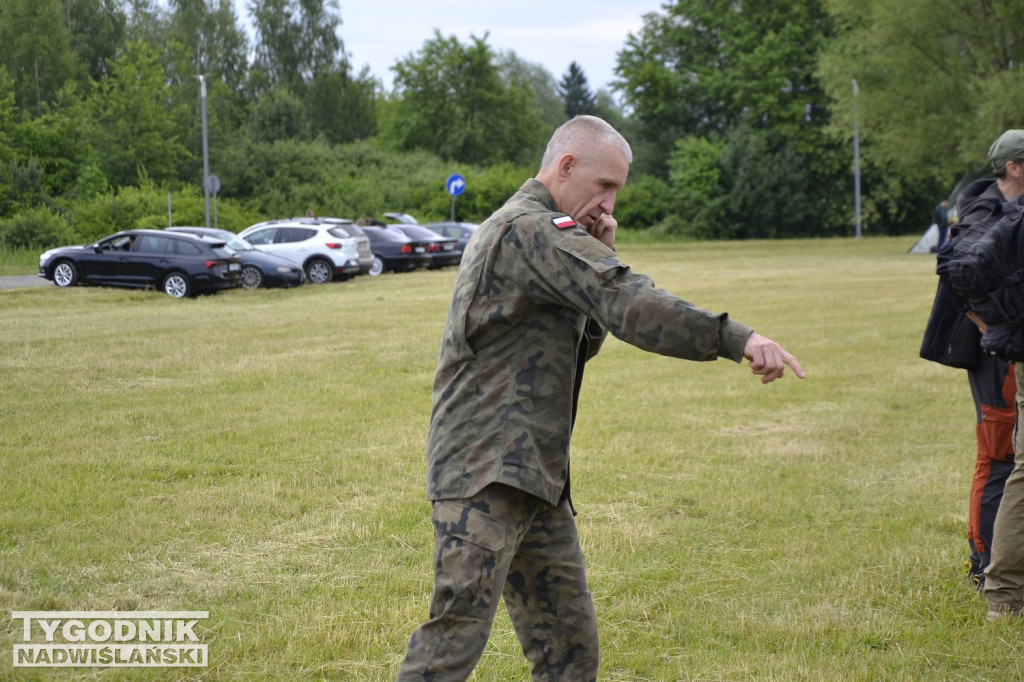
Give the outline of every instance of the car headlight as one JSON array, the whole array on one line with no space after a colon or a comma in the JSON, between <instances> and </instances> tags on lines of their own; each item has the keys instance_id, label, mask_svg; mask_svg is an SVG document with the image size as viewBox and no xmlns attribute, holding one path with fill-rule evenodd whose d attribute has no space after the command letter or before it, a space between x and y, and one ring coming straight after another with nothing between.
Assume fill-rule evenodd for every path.
<instances>
[{"instance_id":1,"label":"car headlight","mask_svg":"<svg viewBox=\"0 0 1024 682\"><path fill-rule=\"evenodd\" d=\"M294 271L293 268L292 268L285 266L278 266L276 269L277 273L282 274L286 274L290 273Z\"/></svg>"}]
</instances>

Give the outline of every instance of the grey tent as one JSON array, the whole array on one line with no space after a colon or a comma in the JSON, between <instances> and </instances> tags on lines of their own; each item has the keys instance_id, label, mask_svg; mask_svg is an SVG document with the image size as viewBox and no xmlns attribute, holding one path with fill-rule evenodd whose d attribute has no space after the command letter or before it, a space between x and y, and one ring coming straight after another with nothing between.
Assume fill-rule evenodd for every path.
<instances>
[{"instance_id":1,"label":"grey tent","mask_svg":"<svg viewBox=\"0 0 1024 682\"><path fill-rule=\"evenodd\" d=\"M926 231L916 243L910 249L909 253L934 253L937 249L939 233L937 224L932 223Z\"/></svg>"}]
</instances>

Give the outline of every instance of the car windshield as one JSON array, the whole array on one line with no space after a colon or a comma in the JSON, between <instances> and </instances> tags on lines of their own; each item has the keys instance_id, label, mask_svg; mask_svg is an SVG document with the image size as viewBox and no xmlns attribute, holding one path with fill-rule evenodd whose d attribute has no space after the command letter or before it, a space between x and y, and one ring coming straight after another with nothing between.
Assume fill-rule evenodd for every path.
<instances>
[{"instance_id":1,"label":"car windshield","mask_svg":"<svg viewBox=\"0 0 1024 682\"><path fill-rule=\"evenodd\" d=\"M339 238L346 239L350 238L354 236L348 229L348 225L337 225L327 230L331 235Z\"/></svg>"},{"instance_id":2,"label":"car windshield","mask_svg":"<svg viewBox=\"0 0 1024 682\"><path fill-rule=\"evenodd\" d=\"M117 250L130 251L133 239L132 236L126 235L115 235L99 242L95 245L99 248L105 250Z\"/></svg>"},{"instance_id":3,"label":"car windshield","mask_svg":"<svg viewBox=\"0 0 1024 682\"><path fill-rule=\"evenodd\" d=\"M237 255L236 251L232 248L226 245L219 244L215 244L210 248L218 258L227 259L231 259Z\"/></svg>"},{"instance_id":4,"label":"car windshield","mask_svg":"<svg viewBox=\"0 0 1024 682\"><path fill-rule=\"evenodd\" d=\"M224 235L224 240L228 247L229 247L235 251L250 251L255 250L255 247L243 238L233 235Z\"/></svg>"},{"instance_id":5,"label":"car windshield","mask_svg":"<svg viewBox=\"0 0 1024 682\"><path fill-rule=\"evenodd\" d=\"M411 237L419 239L437 239L441 236L432 230L427 228L417 226L403 225L400 229Z\"/></svg>"},{"instance_id":6,"label":"car windshield","mask_svg":"<svg viewBox=\"0 0 1024 682\"><path fill-rule=\"evenodd\" d=\"M388 227L373 226L373 227L364 228L364 232L368 234L373 234L385 241L405 243L411 239L403 232L397 228L388 226Z\"/></svg>"},{"instance_id":7,"label":"car windshield","mask_svg":"<svg viewBox=\"0 0 1024 682\"><path fill-rule=\"evenodd\" d=\"M408 214L399 212L389 212L384 214L386 218L388 218L402 224L419 224L416 218Z\"/></svg>"}]
</instances>

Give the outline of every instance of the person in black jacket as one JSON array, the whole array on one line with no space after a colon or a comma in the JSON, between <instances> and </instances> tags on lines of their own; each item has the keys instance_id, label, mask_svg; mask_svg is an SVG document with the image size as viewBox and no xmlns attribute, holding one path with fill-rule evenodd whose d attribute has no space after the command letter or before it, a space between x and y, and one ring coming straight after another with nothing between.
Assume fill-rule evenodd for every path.
<instances>
[{"instance_id":1,"label":"person in black jacket","mask_svg":"<svg viewBox=\"0 0 1024 682\"><path fill-rule=\"evenodd\" d=\"M1007 615L1020 618L1024 611L1024 457L1016 465L1005 483L1003 500L994 527L991 561L986 571L984 592L988 605L988 618L992 620ZM1017 196L1024 194L1024 130L1013 130L1006 133L992 146L996 153L990 152L998 181L1015 188ZM1017 452L1024 450L1024 358L1010 357L1015 361L1016 411L1014 443Z\"/></svg>"},{"instance_id":2,"label":"person in black jacket","mask_svg":"<svg viewBox=\"0 0 1024 682\"><path fill-rule=\"evenodd\" d=\"M1006 481L1014 465L1013 431L1016 417L1014 408L1015 384L1011 366L983 352L980 347L980 321L965 313L950 288L940 280L921 350L921 356L948 366L966 369L975 406L977 450L975 468L969 495L968 534L970 553L968 579L980 591L984 589L985 571L990 562L993 529ZM957 201L959 220L950 227L949 239L939 253L939 259L960 234L973 224L984 221L994 224L1002 213L1004 203L1024 194L1024 130L1008 130L988 150L995 177L977 180L963 191Z\"/></svg>"}]
</instances>

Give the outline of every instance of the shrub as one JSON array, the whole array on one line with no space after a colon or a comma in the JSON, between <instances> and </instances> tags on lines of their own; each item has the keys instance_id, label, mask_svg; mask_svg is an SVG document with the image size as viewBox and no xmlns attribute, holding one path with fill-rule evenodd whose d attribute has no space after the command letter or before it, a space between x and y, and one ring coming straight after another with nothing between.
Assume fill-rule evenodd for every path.
<instances>
[{"instance_id":1,"label":"shrub","mask_svg":"<svg viewBox=\"0 0 1024 682\"><path fill-rule=\"evenodd\" d=\"M662 221L668 212L665 198L670 190L665 182L652 175L641 175L629 180L617 197L614 214L620 228L626 230L645 230Z\"/></svg>"},{"instance_id":2,"label":"shrub","mask_svg":"<svg viewBox=\"0 0 1024 682\"><path fill-rule=\"evenodd\" d=\"M75 238L65 218L44 207L21 210L10 218L0 222L0 247L6 250L37 249L43 250L72 243Z\"/></svg>"}]
</instances>

